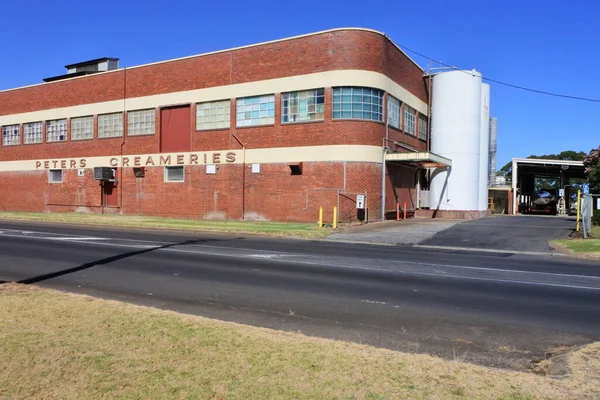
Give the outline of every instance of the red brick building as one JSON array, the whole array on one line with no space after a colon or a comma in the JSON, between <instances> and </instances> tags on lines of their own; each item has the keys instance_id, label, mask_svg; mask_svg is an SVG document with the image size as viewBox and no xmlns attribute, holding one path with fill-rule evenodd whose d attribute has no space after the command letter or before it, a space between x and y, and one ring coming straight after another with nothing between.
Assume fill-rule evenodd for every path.
<instances>
[{"instance_id":1,"label":"red brick building","mask_svg":"<svg viewBox=\"0 0 600 400\"><path fill-rule=\"evenodd\" d=\"M398 202L417 209L419 164L391 162L382 171L382 162L387 154L427 151L428 82L422 69L382 33L363 29L339 29L151 64L68 78L0 92L0 124L3 130L0 151L0 210L16 211L114 213L206 218L316 221L320 205L329 217L333 205L338 205L341 222L357 219L356 195L365 194L369 220L380 220L383 211L394 211ZM113 167L114 181L94 180L94 167ZM411 162L411 157L396 157L400 161Z\"/></svg>"}]
</instances>

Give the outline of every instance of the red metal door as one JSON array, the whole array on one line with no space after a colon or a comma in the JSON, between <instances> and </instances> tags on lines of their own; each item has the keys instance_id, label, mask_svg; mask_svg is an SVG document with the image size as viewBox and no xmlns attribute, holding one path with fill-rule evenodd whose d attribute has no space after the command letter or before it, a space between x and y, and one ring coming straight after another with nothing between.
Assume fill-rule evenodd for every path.
<instances>
[{"instance_id":1,"label":"red metal door","mask_svg":"<svg viewBox=\"0 0 600 400\"><path fill-rule=\"evenodd\" d=\"M161 109L161 125L160 152L189 152L191 149L191 116L190 105L185 106L171 107Z\"/></svg>"}]
</instances>

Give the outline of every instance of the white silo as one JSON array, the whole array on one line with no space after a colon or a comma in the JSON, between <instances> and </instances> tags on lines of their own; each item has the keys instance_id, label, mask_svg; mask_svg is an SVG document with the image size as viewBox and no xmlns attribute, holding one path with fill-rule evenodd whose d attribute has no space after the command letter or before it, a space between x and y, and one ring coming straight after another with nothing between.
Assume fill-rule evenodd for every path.
<instances>
[{"instance_id":1,"label":"white silo","mask_svg":"<svg viewBox=\"0 0 600 400\"><path fill-rule=\"evenodd\" d=\"M482 86L481 102L480 147L480 161L479 184L479 210L488 210L488 205L489 170L488 172L489 162L489 130L490 120L489 116L490 102L490 86L484 83Z\"/></svg>"},{"instance_id":2,"label":"white silo","mask_svg":"<svg viewBox=\"0 0 600 400\"><path fill-rule=\"evenodd\" d=\"M431 145L431 152L452 159L452 166L450 170L440 167L433 169L430 187L430 209L453 211L472 211L480 209L479 205L480 189L479 191L482 82L481 73L474 71L452 71L436 74L433 78L432 98Z\"/></svg>"}]
</instances>

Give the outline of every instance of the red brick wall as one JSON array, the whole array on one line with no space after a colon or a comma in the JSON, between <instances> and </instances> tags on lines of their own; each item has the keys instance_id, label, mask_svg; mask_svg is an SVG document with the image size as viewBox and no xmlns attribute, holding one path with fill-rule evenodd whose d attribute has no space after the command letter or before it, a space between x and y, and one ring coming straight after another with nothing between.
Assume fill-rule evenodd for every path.
<instances>
[{"instance_id":1,"label":"red brick wall","mask_svg":"<svg viewBox=\"0 0 600 400\"><path fill-rule=\"evenodd\" d=\"M289 164L261 164L260 174L251 173L250 165L246 165L245 188L245 199L242 195L242 177L243 165L218 165L216 175L206 174L206 166L185 166L185 182L164 182L163 167L145 168L145 178L135 178L132 167L119 169L118 202L123 204L123 209L105 207L103 212L120 212L128 214L206 218L241 219L244 206L246 219L256 219L307 222L317 222L319 206L324 206L325 221L331 224L333 205L339 205L340 221L345 222L356 221L355 194L367 194L367 198L370 220L377 220L380 216L380 165L373 163L346 163L346 175L343 163L320 162L316 163L303 163L303 175L291 175ZM63 170L63 183L48 183L47 171L2 173L3 187L10 188L0 195L0 211L102 212L100 184L92 179L92 170L87 170L84 177L77 176L77 170Z\"/></svg>"}]
</instances>

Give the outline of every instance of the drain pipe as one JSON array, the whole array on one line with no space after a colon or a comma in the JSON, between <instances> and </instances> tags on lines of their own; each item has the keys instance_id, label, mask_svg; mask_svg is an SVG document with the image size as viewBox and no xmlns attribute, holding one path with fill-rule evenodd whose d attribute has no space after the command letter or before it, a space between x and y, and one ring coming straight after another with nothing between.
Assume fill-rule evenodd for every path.
<instances>
[{"instance_id":1,"label":"drain pipe","mask_svg":"<svg viewBox=\"0 0 600 400\"><path fill-rule=\"evenodd\" d=\"M382 158L382 162L381 185L381 221L385 221L385 199L386 201L385 184L386 160L385 162L387 151L387 144L389 140L389 119L387 111L389 107L389 100L387 92L386 95L386 101L387 109L386 107L385 132L385 138L383 138L382 149L383 147Z\"/></svg>"},{"instance_id":2,"label":"drain pipe","mask_svg":"<svg viewBox=\"0 0 600 400\"><path fill-rule=\"evenodd\" d=\"M242 220L246 219L245 218L245 187L246 165L246 145L238 138L236 134L232 132L232 135L237 142L241 145L243 150L242 171Z\"/></svg>"},{"instance_id":3,"label":"drain pipe","mask_svg":"<svg viewBox=\"0 0 600 400\"><path fill-rule=\"evenodd\" d=\"M120 184L119 192L120 196L120 212L123 213L123 193L124 189L123 184L124 180L123 178L124 172L122 164L123 156L123 148L126 142L126 127L125 129L127 118L127 107L126 103L127 97L127 86L126 67L124 67L123 72L123 114L122 118L123 128L123 137L122 142L120 146L120 158L119 162L121 164L117 170L121 172L120 180L116 184ZM103 190L103 197L104 195L104 188Z\"/></svg>"},{"instance_id":4,"label":"drain pipe","mask_svg":"<svg viewBox=\"0 0 600 400\"><path fill-rule=\"evenodd\" d=\"M387 152L387 148L384 144L383 148L382 157L382 162L381 183L381 220L384 221L385 219L385 177L386 167L385 160Z\"/></svg>"}]
</instances>

